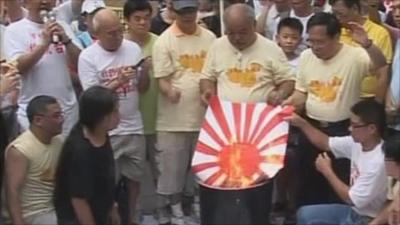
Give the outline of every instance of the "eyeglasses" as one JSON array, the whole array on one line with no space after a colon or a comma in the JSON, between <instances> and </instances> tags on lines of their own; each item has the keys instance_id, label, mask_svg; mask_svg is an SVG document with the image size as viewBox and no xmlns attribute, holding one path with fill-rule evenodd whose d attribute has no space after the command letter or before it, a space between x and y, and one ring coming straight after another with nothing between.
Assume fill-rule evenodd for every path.
<instances>
[{"instance_id":1,"label":"eyeglasses","mask_svg":"<svg viewBox=\"0 0 400 225\"><path fill-rule=\"evenodd\" d=\"M355 129L359 128L366 127L371 124L367 123L368 124L362 124L350 123L350 127L354 129L355 127Z\"/></svg>"},{"instance_id":2,"label":"eyeglasses","mask_svg":"<svg viewBox=\"0 0 400 225\"><path fill-rule=\"evenodd\" d=\"M57 119L63 119L65 115L65 113L63 112L58 112L56 113L55 113L51 115L41 114L37 114L37 116L48 117L46 118Z\"/></svg>"}]
</instances>

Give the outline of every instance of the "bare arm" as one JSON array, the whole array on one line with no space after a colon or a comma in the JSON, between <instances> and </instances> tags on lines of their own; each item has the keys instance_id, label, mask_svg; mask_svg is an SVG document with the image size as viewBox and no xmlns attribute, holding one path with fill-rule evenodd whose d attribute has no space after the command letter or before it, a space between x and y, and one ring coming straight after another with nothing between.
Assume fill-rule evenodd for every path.
<instances>
[{"instance_id":1,"label":"bare arm","mask_svg":"<svg viewBox=\"0 0 400 225\"><path fill-rule=\"evenodd\" d=\"M40 60L47 50L49 46L48 44L41 44L34 47L32 51L22 55L17 59L17 68L21 73L23 75L39 62L39 60Z\"/></svg>"},{"instance_id":2,"label":"bare arm","mask_svg":"<svg viewBox=\"0 0 400 225\"><path fill-rule=\"evenodd\" d=\"M207 79L201 79L200 82L200 88L201 100L204 105L208 105L209 99L210 101L211 96L216 95L216 84L214 81Z\"/></svg>"},{"instance_id":3,"label":"bare arm","mask_svg":"<svg viewBox=\"0 0 400 225\"><path fill-rule=\"evenodd\" d=\"M342 200L347 203L351 205L353 205L352 201L349 195L349 190L350 190L349 186L342 182L336 175L333 171L334 170L330 170L330 172L324 174L324 175L328 181L340 198Z\"/></svg>"},{"instance_id":4,"label":"bare arm","mask_svg":"<svg viewBox=\"0 0 400 225\"><path fill-rule=\"evenodd\" d=\"M297 90L295 90L291 96L281 104L286 105L290 105L294 106L297 112L303 111L307 97L307 93L302 92Z\"/></svg>"},{"instance_id":5,"label":"bare arm","mask_svg":"<svg viewBox=\"0 0 400 225\"><path fill-rule=\"evenodd\" d=\"M80 224L89 225L95 225L95 221L90 207L87 201L87 200L79 198L72 198L71 202L74 209L74 211Z\"/></svg>"},{"instance_id":6,"label":"bare arm","mask_svg":"<svg viewBox=\"0 0 400 225\"><path fill-rule=\"evenodd\" d=\"M376 101L381 102L379 103L384 103L386 99L386 96L390 83L389 71L390 69L389 65L386 65L376 71L378 81L377 88L375 96Z\"/></svg>"},{"instance_id":7,"label":"bare arm","mask_svg":"<svg viewBox=\"0 0 400 225\"><path fill-rule=\"evenodd\" d=\"M20 192L25 180L26 175L29 164L28 159L14 147L10 147L6 152L5 166L6 180L6 193L8 209L10 214L13 225L14 224L22 225L26 223L23 218L21 205L20 198Z\"/></svg>"},{"instance_id":8,"label":"bare arm","mask_svg":"<svg viewBox=\"0 0 400 225\"><path fill-rule=\"evenodd\" d=\"M391 202L387 202L384 207L382 211L368 224L370 225L375 225L388 224L389 212L394 203L392 200Z\"/></svg>"}]
</instances>

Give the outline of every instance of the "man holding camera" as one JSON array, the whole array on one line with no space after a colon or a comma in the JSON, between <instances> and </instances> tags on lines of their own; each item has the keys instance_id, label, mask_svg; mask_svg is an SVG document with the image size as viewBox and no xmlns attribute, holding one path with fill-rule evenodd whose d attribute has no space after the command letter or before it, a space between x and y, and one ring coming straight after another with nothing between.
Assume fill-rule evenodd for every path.
<instances>
[{"instance_id":1,"label":"man holding camera","mask_svg":"<svg viewBox=\"0 0 400 225\"><path fill-rule=\"evenodd\" d=\"M27 2L28 16L8 26L5 33L5 53L8 60L16 60L18 69L22 76L22 83L20 95L18 101L18 109L17 114L20 125L25 130L29 126L26 113L26 108L29 101L36 96L41 94L53 96L60 102L62 109L65 114L65 122L63 128L63 134L66 135L77 120L77 112L76 97L72 85L72 81L74 78L69 71L69 67L76 67L77 62L80 51L79 44L74 38L73 33L68 26L53 20L48 16L48 12L52 10L55 5L55 0L33 0Z\"/></svg>"}]
</instances>

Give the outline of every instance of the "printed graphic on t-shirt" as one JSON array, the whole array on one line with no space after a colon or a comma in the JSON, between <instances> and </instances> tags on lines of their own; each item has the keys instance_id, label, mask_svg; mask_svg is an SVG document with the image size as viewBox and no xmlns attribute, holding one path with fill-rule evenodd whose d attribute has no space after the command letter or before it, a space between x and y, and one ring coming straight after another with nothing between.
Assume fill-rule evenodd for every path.
<instances>
[{"instance_id":1,"label":"printed graphic on t-shirt","mask_svg":"<svg viewBox=\"0 0 400 225\"><path fill-rule=\"evenodd\" d=\"M360 175L360 173L358 167L355 165L353 165L351 169L350 180L350 186L354 186L353 185L357 179Z\"/></svg>"},{"instance_id":2,"label":"printed graphic on t-shirt","mask_svg":"<svg viewBox=\"0 0 400 225\"><path fill-rule=\"evenodd\" d=\"M326 82L325 82L318 80L314 80L310 81L309 86L310 93L314 94L320 101L328 103L335 101L335 100L337 96L338 89L339 89L342 83L342 78L338 76L334 76L330 81Z\"/></svg>"},{"instance_id":3,"label":"printed graphic on t-shirt","mask_svg":"<svg viewBox=\"0 0 400 225\"><path fill-rule=\"evenodd\" d=\"M202 69L205 61L206 55L207 54L206 51L202 51L198 54L194 54L192 55L188 54L184 54L179 56L179 61L183 68L184 67L186 69L190 69L194 72L198 72L197 73L201 72Z\"/></svg>"},{"instance_id":4,"label":"printed graphic on t-shirt","mask_svg":"<svg viewBox=\"0 0 400 225\"><path fill-rule=\"evenodd\" d=\"M244 69L236 68L237 67L229 68L227 70L227 75L229 80L234 83L238 84L242 87L253 87L256 83L257 79L257 72L260 72L262 67L260 64L256 63L251 63L249 67Z\"/></svg>"},{"instance_id":5,"label":"printed graphic on t-shirt","mask_svg":"<svg viewBox=\"0 0 400 225\"><path fill-rule=\"evenodd\" d=\"M65 52L65 46L61 43L57 43L59 44L51 44L48 48L45 54L51 55L54 54L61 54ZM30 33L31 41L29 44L29 52L32 52L33 50L38 44L42 39L42 35L40 34L34 33Z\"/></svg>"},{"instance_id":6,"label":"printed graphic on t-shirt","mask_svg":"<svg viewBox=\"0 0 400 225\"><path fill-rule=\"evenodd\" d=\"M112 81L116 79L119 73L121 73L122 67L119 67L115 68L110 68L102 71L100 76L101 78L101 84L108 84ZM115 90L119 97L126 97L127 93L134 92L136 91L136 87L132 84L135 82L131 81L124 84Z\"/></svg>"}]
</instances>

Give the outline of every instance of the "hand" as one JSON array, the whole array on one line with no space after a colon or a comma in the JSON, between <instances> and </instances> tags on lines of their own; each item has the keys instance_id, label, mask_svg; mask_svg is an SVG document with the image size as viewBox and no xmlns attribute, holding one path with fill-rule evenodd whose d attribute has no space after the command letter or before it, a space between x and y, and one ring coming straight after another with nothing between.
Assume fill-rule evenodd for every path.
<instances>
[{"instance_id":1,"label":"hand","mask_svg":"<svg viewBox=\"0 0 400 225\"><path fill-rule=\"evenodd\" d=\"M325 176L331 172L332 172L331 160L327 153L325 151L324 153L320 153L317 158L315 162L316 169Z\"/></svg>"},{"instance_id":2,"label":"hand","mask_svg":"<svg viewBox=\"0 0 400 225\"><path fill-rule=\"evenodd\" d=\"M69 38L66 34L62 26L60 25L56 22L48 22L50 23L46 23L44 28L42 32L42 44L46 45L50 45L52 42L52 37L55 35L59 36L61 38L60 40L61 42L65 42L70 39Z\"/></svg>"},{"instance_id":3,"label":"hand","mask_svg":"<svg viewBox=\"0 0 400 225\"><path fill-rule=\"evenodd\" d=\"M210 90L205 90L201 95L201 102L204 106L208 106L210 100L213 95L213 92Z\"/></svg>"},{"instance_id":4,"label":"hand","mask_svg":"<svg viewBox=\"0 0 400 225\"><path fill-rule=\"evenodd\" d=\"M121 223L121 221L118 210L118 206L115 202L115 205L113 206L109 215L110 224L113 225L120 225Z\"/></svg>"},{"instance_id":5,"label":"hand","mask_svg":"<svg viewBox=\"0 0 400 225\"><path fill-rule=\"evenodd\" d=\"M400 223L400 198L399 193L396 193L396 195L393 201L393 203L392 208L391 206L389 210L388 223L390 225L399 225Z\"/></svg>"},{"instance_id":6,"label":"hand","mask_svg":"<svg viewBox=\"0 0 400 225\"><path fill-rule=\"evenodd\" d=\"M135 70L131 67L121 67L119 72L117 78L119 85L123 85L128 83L132 79L134 79L136 75L136 70Z\"/></svg>"},{"instance_id":7,"label":"hand","mask_svg":"<svg viewBox=\"0 0 400 225\"><path fill-rule=\"evenodd\" d=\"M273 105L274 106L278 105L282 103L284 99L284 95L281 91L277 90L273 90L273 92L272 90L268 96L267 101L267 102L269 105Z\"/></svg>"},{"instance_id":8,"label":"hand","mask_svg":"<svg viewBox=\"0 0 400 225\"><path fill-rule=\"evenodd\" d=\"M363 47L368 47L368 44L369 46L371 41L368 37L368 35L364 29L363 26L355 22L350 22L349 21L348 26L349 29L353 40L355 41Z\"/></svg>"},{"instance_id":9,"label":"hand","mask_svg":"<svg viewBox=\"0 0 400 225\"><path fill-rule=\"evenodd\" d=\"M300 127L307 123L305 119L302 118L302 117L295 113L292 113L291 116L283 118L285 120L289 122L290 124L291 125L296 127Z\"/></svg>"},{"instance_id":10,"label":"hand","mask_svg":"<svg viewBox=\"0 0 400 225\"><path fill-rule=\"evenodd\" d=\"M178 103L181 97L181 92L178 90L174 88L171 88L167 94L167 96L166 96L169 101L174 104Z\"/></svg>"},{"instance_id":11,"label":"hand","mask_svg":"<svg viewBox=\"0 0 400 225\"><path fill-rule=\"evenodd\" d=\"M18 88L20 84L20 76L18 70L14 67L8 64L3 64L1 65L0 84L0 96L2 96Z\"/></svg>"}]
</instances>

